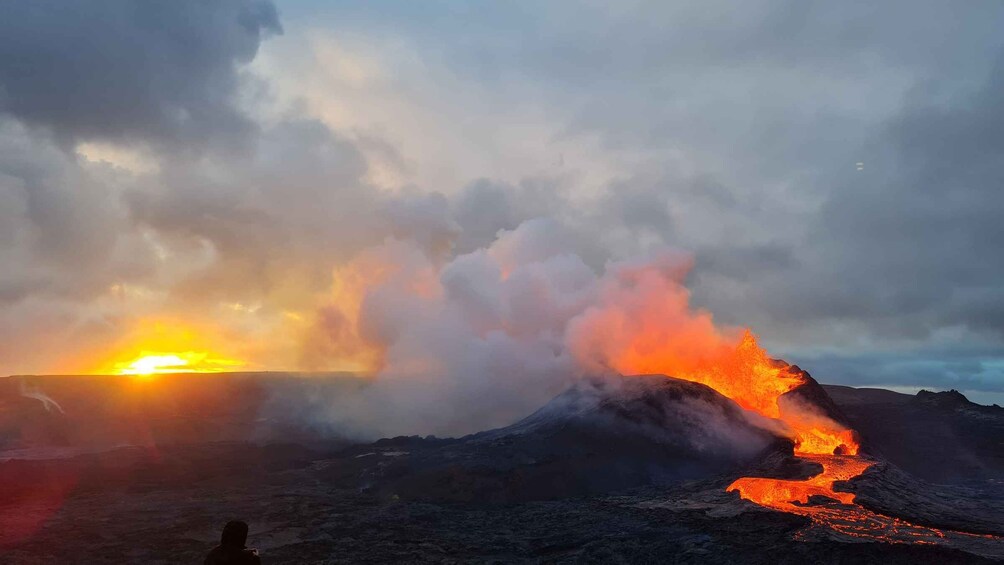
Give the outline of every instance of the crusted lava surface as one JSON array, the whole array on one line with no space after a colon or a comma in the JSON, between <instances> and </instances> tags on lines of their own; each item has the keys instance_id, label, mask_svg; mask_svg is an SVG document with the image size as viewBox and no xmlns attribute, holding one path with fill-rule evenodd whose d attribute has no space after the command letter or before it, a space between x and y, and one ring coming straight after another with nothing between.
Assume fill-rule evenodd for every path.
<instances>
[{"instance_id":1,"label":"crusted lava surface","mask_svg":"<svg viewBox=\"0 0 1004 565\"><path fill-rule=\"evenodd\" d=\"M402 437L349 445L345 439L301 434L282 444L255 425L255 437L237 437L235 419L258 422L249 413L214 411L209 400L200 400L199 423L229 418L226 441L188 442L186 406L180 400L154 442L108 449L87 438L87 453L65 451L74 445L61 443L60 458L45 457L45 442L18 445L20 457L0 456L0 563L196 563L215 542L222 524L237 517L251 523L250 540L268 563L383 562L515 562L848 563L982 563L1004 558L1004 543L992 535L1001 522L986 491L974 485L943 487L924 482L875 455L868 471L836 488L852 493L873 512L976 533L953 536L946 543L894 543L850 538L805 516L763 508L725 490L740 476L803 480L820 472L820 464L793 456L792 444L769 425L704 385L655 376L580 384L517 424L457 439ZM32 400L43 413L33 414L32 424L67 416ZM840 510L840 500L815 497L807 505ZM854 417L837 398L832 417ZM47 394L70 410L57 388L46 387ZM7 438L26 437L11 424Z\"/></svg>"}]
</instances>

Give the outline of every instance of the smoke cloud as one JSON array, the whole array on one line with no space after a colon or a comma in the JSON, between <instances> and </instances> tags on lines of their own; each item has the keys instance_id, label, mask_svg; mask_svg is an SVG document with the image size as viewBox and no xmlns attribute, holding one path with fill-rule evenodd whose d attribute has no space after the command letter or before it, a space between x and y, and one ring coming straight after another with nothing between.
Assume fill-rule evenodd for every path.
<instances>
[{"instance_id":1,"label":"smoke cloud","mask_svg":"<svg viewBox=\"0 0 1004 565\"><path fill-rule=\"evenodd\" d=\"M335 399L327 416L364 435L424 434L457 435L507 425L533 411L581 377L610 373L614 350L625 349L640 336L651 334L651 341L641 348L669 347L668 354L709 362L724 351L734 351L740 338L737 331L718 332L708 312L691 309L683 282L693 262L686 253L664 248L632 261L610 263L600 272L593 271L576 252L569 232L553 219L536 218L504 231L489 246L442 261L423 241L391 239L363 253L336 277L346 290L356 281L365 281L365 286L339 293L336 300L324 307L324 331L311 336L311 350L333 352L368 351L377 372L371 385L350 399ZM605 313L616 307L625 309L612 319Z\"/></svg>"}]
</instances>

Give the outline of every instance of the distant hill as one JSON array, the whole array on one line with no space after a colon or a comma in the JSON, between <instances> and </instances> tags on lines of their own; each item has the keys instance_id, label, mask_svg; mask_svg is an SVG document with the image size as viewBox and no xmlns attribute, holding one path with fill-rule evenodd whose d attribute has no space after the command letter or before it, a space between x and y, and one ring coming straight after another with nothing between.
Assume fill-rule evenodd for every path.
<instances>
[{"instance_id":1,"label":"distant hill","mask_svg":"<svg viewBox=\"0 0 1004 565\"><path fill-rule=\"evenodd\" d=\"M201 374L184 373L147 377L132 377L115 375L43 376L13 376L0 379L0 451L45 449L90 450L126 445L157 445L222 441L308 441L329 438L335 433L301 416L334 394L347 394L366 385L367 380L347 373L334 373L303 375L292 373L235 373ZM289 397L297 400L293 408L279 402Z\"/></svg>"},{"instance_id":2,"label":"distant hill","mask_svg":"<svg viewBox=\"0 0 1004 565\"><path fill-rule=\"evenodd\" d=\"M1004 408L974 404L958 391L937 392L921 391L915 395L904 394L882 389L823 385L825 390L860 434L870 450L909 473L932 482L1004 481Z\"/></svg>"}]
</instances>

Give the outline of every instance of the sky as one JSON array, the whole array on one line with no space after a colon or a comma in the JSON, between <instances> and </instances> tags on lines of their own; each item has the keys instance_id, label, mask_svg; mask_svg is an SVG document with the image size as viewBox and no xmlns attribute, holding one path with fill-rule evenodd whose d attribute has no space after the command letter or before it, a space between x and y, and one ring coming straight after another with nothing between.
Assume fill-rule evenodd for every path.
<instances>
[{"instance_id":1,"label":"sky","mask_svg":"<svg viewBox=\"0 0 1004 565\"><path fill-rule=\"evenodd\" d=\"M544 257L575 257L564 268L549 266L549 281L597 277L624 261L670 248L686 255L689 302L725 326L751 327L771 354L797 363L823 382L853 385L963 390L975 401L1004 403L1004 97L1004 4L995 1L789 1L529 2L107 1L36 0L8 3L0 27L0 351L3 374L115 371L145 353L194 353L205 367L283 370L356 370L376 363L368 342L399 339L367 305L367 281L381 280L390 264L419 295L426 286L481 295L472 265L484 249L503 271Z\"/></svg>"}]
</instances>

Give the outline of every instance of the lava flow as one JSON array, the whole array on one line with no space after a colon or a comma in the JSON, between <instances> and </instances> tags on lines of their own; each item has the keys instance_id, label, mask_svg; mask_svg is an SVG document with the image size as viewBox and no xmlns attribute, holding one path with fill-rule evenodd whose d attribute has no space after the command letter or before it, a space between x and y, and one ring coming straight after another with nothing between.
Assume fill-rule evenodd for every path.
<instances>
[{"instance_id":1,"label":"lava flow","mask_svg":"<svg viewBox=\"0 0 1004 565\"><path fill-rule=\"evenodd\" d=\"M822 472L803 481L750 477L741 478L733 482L726 490L738 492L743 498L765 507L808 517L814 524L850 538L897 543L946 544L967 543L972 549L974 544L997 543L1000 538L990 535L973 534L922 526L900 519L876 513L857 504L853 493L835 491L834 482L848 480L861 474L874 464L867 458L855 456L799 454L800 458L810 460L822 466ZM812 533L803 531L795 537L804 539Z\"/></svg>"},{"instance_id":2,"label":"lava flow","mask_svg":"<svg viewBox=\"0 0 1004 565\"><path fill-rule=\"evenodd\" d=\"M872 464L866 460L855 456L831 456L800 454L801 458L820 464L823 469L821 473L802 481L749 477L739 479L729 486L728 491L736 490L745 498L761 505L788 510L805 507L812 497L822 497L845 504L851 504L855 498L852 493L834 491L834 482L848 480L861 474Z\"/></svg>"},{"instance_id":3,"label":"lava flow","mask_svg":"<svg viewBox=\"0 0 1004 565\"><path fill-rule=\"evenodd\" d=\"M811 379L796 367L771 359L750 331L745 332L737 343L718 332L710 322L699 315L685 320L686 324L666 325L662 319L671 307L660 308L658 299L653 307L651 302L630 317L634 324L624 324L624 312L612 308L591 313L608 327L632 327L634 331L623 331L610 340L594 344L606 349L608 363L623 374L665 374L707 385L745 408L781 424L781 431L793 439L795 456L821 465L821 472L803 481L752 477L739 478L726 489L738 492L743 498L765 507L809 517L817 527L799 533L800 539L826 532L851 538L890 542L919 543L979 543L996 538L925 527L873 512L855 503L853 493L836 491L835 483L859 476L874 463L860 454L855 432L824 414L821 408L791 393L800 387L813 385ZM635 283L632 291L645 283L644 273ZM664 294L652 293L663 301L671 300Z\"/></svg>"},{"instance_id":4,"label":"lava flow","mask_svg":"<svg viewBox=\"0 0 1004 565\"><path fill-rule=\"evenodd\" d=\"M737 491L743 498L763 506L810 517L815 522L823 522L839 532L855 536L871 534L878 536L870 523L875 520L870 512L854 504L855 494L834 490L835 481L846 481L861 474L873 464L860 456L823 455L798 453L800 457L818 463L822 468L822 472L805 480L789 480L755 477L746 477L736 480L726 489L730 492ZM941 533L933 529L935 537L941 537Z\"/></svg>"},{"instance_id":5,"label":"lava flow","mask_svg":"<svg viewBox=\"0 0 1004 565\"><path fill-rule=\"evenodd\" d=\"M638 332L613 358L612 364L623 374L665 374L709 386L746 409L783 424L783 431L791 437L798 453L828 455L834 454L857 455L858 447L853 431L826 416L813 407L795 400L781 401L783 396L808 382L806 374L795 367L771 359L750 331L746 331L736 345L712 330L666 336L655 331L655 338L666 338L660 348L651 334L644 331ZM699 356L692 353L694 349L700 350Z\"/></svg>"}]
</instances>

